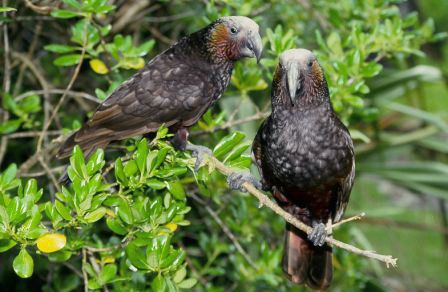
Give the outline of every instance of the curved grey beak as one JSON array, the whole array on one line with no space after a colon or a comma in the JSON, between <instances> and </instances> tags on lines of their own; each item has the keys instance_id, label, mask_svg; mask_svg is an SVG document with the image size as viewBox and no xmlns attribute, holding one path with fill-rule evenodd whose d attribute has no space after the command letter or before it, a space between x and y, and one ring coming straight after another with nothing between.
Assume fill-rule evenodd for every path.
<instances>
[{"instance_id":1,"label":"curved grey beak","mask_svg":"<svg viewBox=\"0 0 448 292\"><path fill-rule=\"evenodd\" d=\"M262 42L261 36L258 34L260 33L256 33L256 34L252 36L252 40L253 50L255 56L257 60L257 62L258 64L261 58L261 55L263 47Z\"/></svg>"},{"instance_id":2,"label":"curved grey beak","mask_svg":"<svg viewBox=\"0 0 448 292\"><path fill-rule=\"evenodd\" d=\"M244 48L243 47L241 53L243 57L250 57L248 58L255 57L257 60L258 64L260 60L263 47L262 42L261 35L260 37L259 33L255 33L251 32L249 36L247 38L247 42Z\"/></svg>"},{"instance_id":3,"label":"curved grey beak","mask_svg":"<svg viewBox=\"0 0 448 292\"><path fill-rule=\"evenodd\" d=\"M296 93L299 88L300 84L300 82L298 82L299 70L299 66L297 62L289 62L289 63L286 69L287 71L287 76L288 90L290 95L291 101L292 102L294 103Z\"/></svg>"}]
</instances>

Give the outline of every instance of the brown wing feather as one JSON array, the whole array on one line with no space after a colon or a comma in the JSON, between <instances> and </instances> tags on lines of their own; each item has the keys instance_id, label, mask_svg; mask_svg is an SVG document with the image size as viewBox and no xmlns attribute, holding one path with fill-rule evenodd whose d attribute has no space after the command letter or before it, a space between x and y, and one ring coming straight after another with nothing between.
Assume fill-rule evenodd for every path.
<instances>
[{"instance_id":1,"label":"brown wing feather","mask_svg":"<svg viewBox=\"0 0 448 292\"><path fill-rule=\"evenodd\" d=\"M105 147L110 141L126 139L133 136L155 131L163 124L168 127L177 123L194 124L213 102L213 85L208 82L211 76L204 71L191 69L200 64L199 60L192 65L183 62L185 56L179 55L175 48L171 48L155 58L140 71L123 84L105 101L99 106L92 118L61 147L58 157L62 158L70 155L72 147L77 143L85 151L91 148Z\"/></svg>"}]
</instances>

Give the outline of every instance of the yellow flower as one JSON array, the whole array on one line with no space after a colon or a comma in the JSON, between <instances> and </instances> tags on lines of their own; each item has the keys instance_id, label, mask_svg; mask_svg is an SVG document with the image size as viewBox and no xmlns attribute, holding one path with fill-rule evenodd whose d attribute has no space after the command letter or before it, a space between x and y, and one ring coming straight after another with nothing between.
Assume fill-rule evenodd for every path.
<instances>
[{"instance_id":1,"label":"yellow flower","mask_svg":"<svg viewBox=\"0 0 448 292\"><path fill-rule=\"evenodd\" d=\"M104 62L98 59L91 59L89 63L92 70L98 74L103 74L103 75L108 73L109 71L109 70L105 64L104 63Z\"/></svg>"},{"instance_id":2,"label":"yellow flower","mask_svg":"<svg viewBox=\"0 0 448 292\"><path fill-rule=\"evenodd\" d=\"M49 233L42 236L37 239L37 246L40 251L46 253L50 253L58 251L62 249L66 244L66 236L62 234L53 234Z\"/></svg>"}]
</instances>

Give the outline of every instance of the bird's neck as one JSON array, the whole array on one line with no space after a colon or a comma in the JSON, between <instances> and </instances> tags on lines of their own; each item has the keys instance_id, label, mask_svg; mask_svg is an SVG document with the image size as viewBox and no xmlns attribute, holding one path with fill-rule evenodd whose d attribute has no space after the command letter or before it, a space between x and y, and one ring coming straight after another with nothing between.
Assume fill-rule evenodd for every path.
<instances>
[{"instance_id":1,"label":"bird's neck","mask_svg":"<svg viewBox=\"0 0 448 292\"><path fill-rule=\"evenodd\" d=\"M272 106L272 110L276 112L276 109L282 110L287 109L293 109L296 111L305 111L310 110L314 108L320 107L327 108L331 109L331 105L327 83L317 86L313 86L305 84L296 94L294 101L292 101L287 88L286 84L273 84L271 95Z\"/></svg>"},{"instance_id":2,"label":"bird's neck","mask_svg":"<svg viewBox=\"0 0 448 292\"><path fill-rule=\"evenodd\" d=\"M227 46L225 41L221 41L216 38L216 33L214 33L219 22L215 22L204 28L192 34L189 39L191 43L191 45L196 47L198 52L200 52L201 56L206 59L209 63L214 64L221 66L233 68L234 62L233 58L230 58Z\"/></svg>"}]
</instances>

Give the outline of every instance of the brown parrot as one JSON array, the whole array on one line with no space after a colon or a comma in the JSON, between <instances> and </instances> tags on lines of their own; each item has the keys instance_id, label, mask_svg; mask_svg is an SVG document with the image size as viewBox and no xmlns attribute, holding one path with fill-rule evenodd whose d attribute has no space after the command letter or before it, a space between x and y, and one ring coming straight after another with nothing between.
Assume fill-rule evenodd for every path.
<instances>
[{"instance_id":1,"label":"brown parrot","mask_svg":"<svg viewBox=\"0 0 448 292\"><path fill-rule=\"evenodd\" d=\"M207 148L187 143L188 135L188 128L197 122L201 117L222 95L229 83L234 64L238 60L247 57L260 59L262 48L262 44L258 25L249 18L240 16L229 16L220 18L206 27L181 39L171 47L154 58L143 68L114 91L97 109L90 120L68 138L59 149L58 157L63 158L70 155L74 146L78 144L87 156L97 149L106 147L111 141L124 139L157 131L162 124L169 128L171 132L175 134L172 140L173 146L180 150L191 150L197 158L197 167L204 152L210 152Z\"/></svg>"},{"instance_id":2,"label":"brown parrot","mask_svg":"<svg viewBox=\"0 0 448 292\"><path fill-rule=\"evenodd\" d=\"M348 130L335 114L330 101L328 86L322 68L313 53L304 49L293 49L282 53L273 78L271 97L272 101L272 113L261 126L255 138L252 148L254 159L262 179L260 183L248 173L233 173L228 180L231 188L242 189L242 182L246 181L271 192L280 206L298 219L313 227L312 233L308 235L287 223L282 269L290 281L299 284L305 284L313 289L324 290L330 286L332 279L332 248L324 243L327 235L326 225L339 221L342 217L348 202L354 179L355 167L353 144Z\"/></svg>"}]
</instances>

